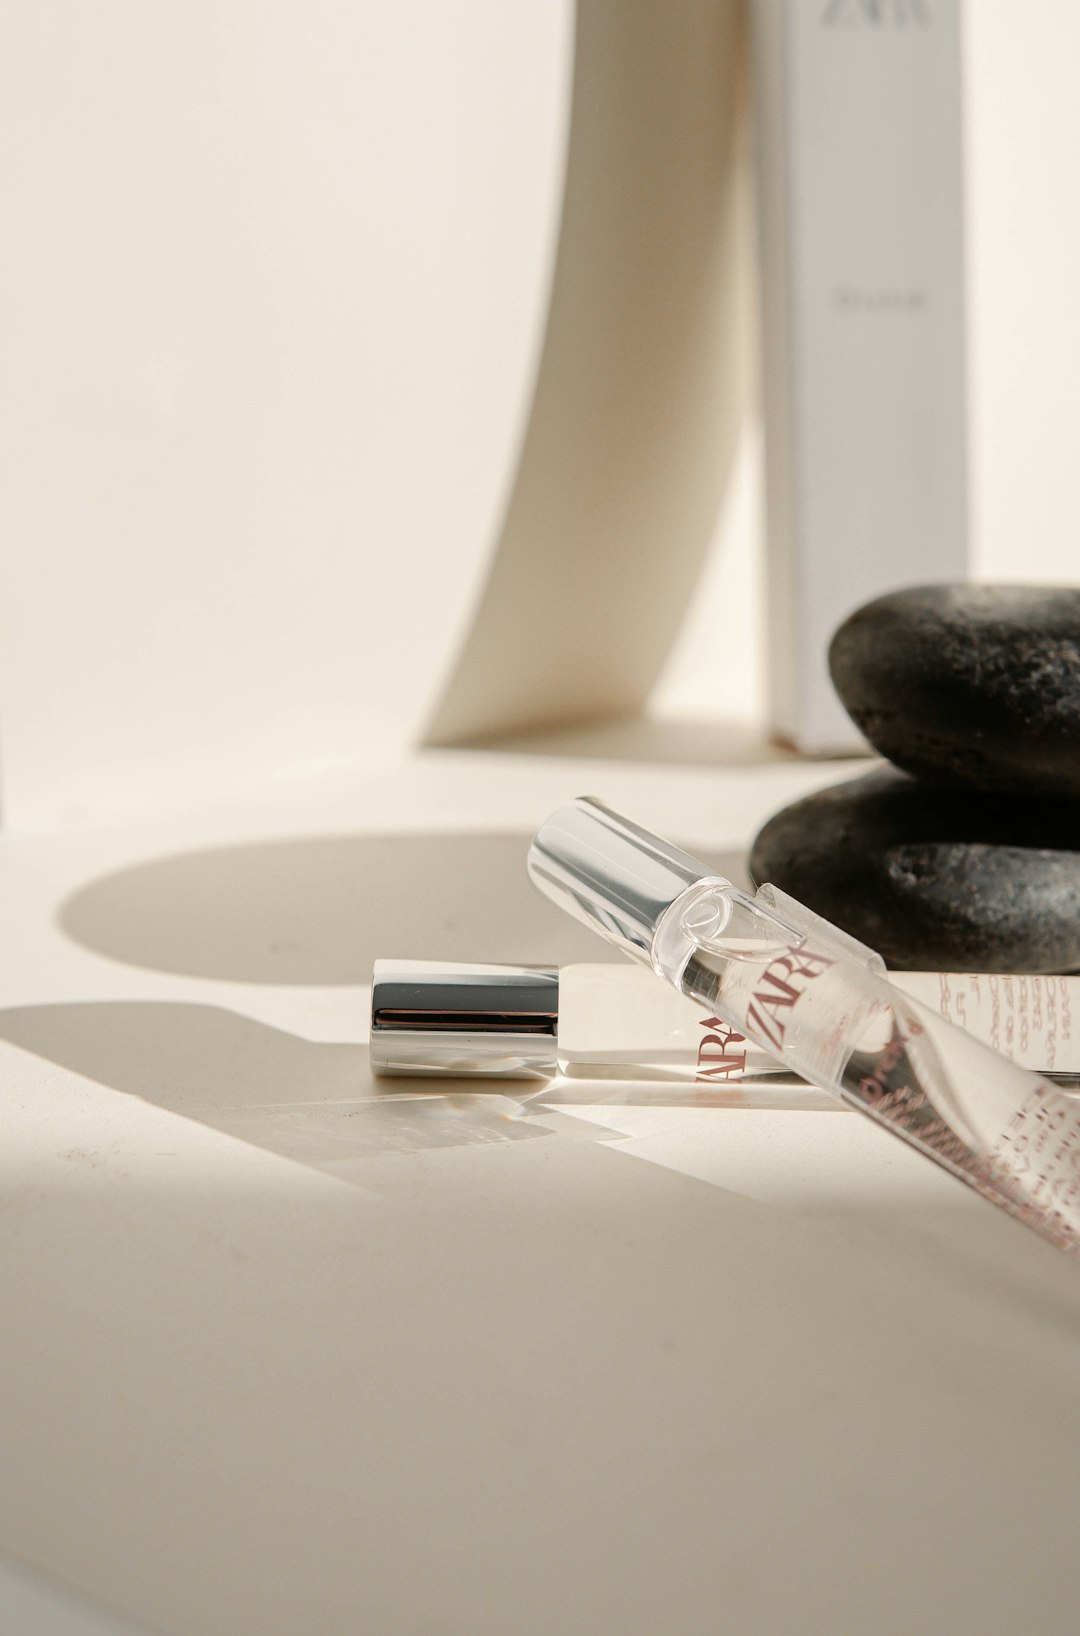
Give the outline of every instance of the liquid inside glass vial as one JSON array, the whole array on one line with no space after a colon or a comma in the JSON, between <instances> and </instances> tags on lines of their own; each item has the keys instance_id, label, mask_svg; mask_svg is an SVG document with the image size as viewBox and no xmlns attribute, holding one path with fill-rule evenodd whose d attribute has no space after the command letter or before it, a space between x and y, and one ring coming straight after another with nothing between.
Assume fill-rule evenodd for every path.
<instances>
[{"instance_id":1,"label":"liquid inside glass vial","mask_svg":"<svg viewBox=\"0 0 1080 1636\"><path fill-rule=\"evenodd\" d=\"M1028 1073L887 981L872 959L858 961L802 907L767 885L753 899L734 888L703 883L673 907L658 927L654 951L658 971L711 1012L724 1015L762 1050L773 1052L806 1078L828 1087L1060 1247L1080 1248L1080 1103L1064 1089Z\"/></svg>"},{"instance_id":2,"label":"liquid inside glass vial","mask_svg":"<svg viewBox=\"0 0 1080 1636\"><path fill-rule=\"evenodd\" d=\"M1080 1102L996 1052L888 980L881 957L768 883L751 895L711 872L701 860L587 796L553 813L535 834L527 859L531 879L547 897L757 1047L864 1113L1059 1247L1080 1248Z\"/></svg>"}]
</instances>

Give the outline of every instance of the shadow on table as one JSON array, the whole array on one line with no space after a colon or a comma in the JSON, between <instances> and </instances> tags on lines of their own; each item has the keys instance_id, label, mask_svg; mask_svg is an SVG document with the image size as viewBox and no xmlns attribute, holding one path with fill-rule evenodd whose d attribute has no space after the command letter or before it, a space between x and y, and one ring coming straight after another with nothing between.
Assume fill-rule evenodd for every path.
<instances>
[{"instance_id":1,"label":"shadow on table","mask_svg":"<svg viewBox=\"0 0 1080 1636\"><path fill-rule=\"evenodd\" d=\"M427 833L301 837L213 848L144 861L89 883L63 904L58 919L67 936L93 951L130 965L204 978L287 985L366 985L376 957L558 964L606 958L602 943L535 892L526 875L527 834ZM0 1037L70 1070L270 1151L349 1180L367 1179L368 1161L422 1149L521 1141L558 1132L595 1143L614 1133L534 1101L535 1081L485 1087L374 1081L363 1044L315 1043L221 1007L180 1002L111 1001L24 1007L0 1012ZM742 879L742 858L728 853L706 861Z\"/></svg>"},{"instance_id":2,"label":"shadow on table","mask_svg":"<svg viewBox=\"0 0 1080 1636\"><path fill-rule=\"evenodd\" d=\"M383 1090L370 1075L364 1046L311 1042L221 1008L177 1002L99 1002L0 1009L0 1039L97 1082L370 1193L398 1199L394 1160L423 1151L493 1148L548 1137L559 1137L566 1165L569 1145L658 1170L647 1151L624 1146L624 1132L596 1120L596 1108L584 1117L546 1102L525 1081L478 1094L461 1085L438 1092ZM1043 1296L1014 1283L1011 1260L1023 1269L1032 1253L1053 1281L1067 1268L1070 1289L1075 1275L1066 1260L999 1215L952 1188L939 1207L915 1220L907 1199L886 1189L883 1198L840 1196L767 1203L698 1176L661 1167L669 1182L689 1197L713 1194L744 1210L781 1241L793 1231L823 1233L843 1260L865 1238L861 1253L885 1254L895 1273L910 1254L922 1264L933 1244L984 1282L999 1282L1038 1313ZM486 1186L513 1191L516 1168L487 1164L477 1150ZM458 1183L471 1188L480 1174L458 1168Z\"/></svg>"},{"instance_id":3,"label":"shadow on table","mask_svg":"<svg viewBox=\"0 0 1080 1636\"><path fill-rule=\"evenodd\" d=\"M530 1082L515 1082L487 1091L372 1080L365 1045L314 1043L221 1008L183 1003L99 1002L34 1006L0 1011L0 1038L95 1081L201 1123L250 1144L348 1181L367 1180L366 1161L428 1149L442 1149L525 1140L562 1132L595 1142L615 1133L529 1102Z\"/></svg>"},{"instance_id":4,"label":"shadow on table","mask_svg":"<svg viewBox=\"0 0 1080 1636\"><path fill-rule=\"evenodd\" d=\"M87 884L67 900L58 914L62 931L84 947L130 965L200 977L293 985L366 984L376 957L561 964L606 958L598 938L547 902L528 882L525 865L529 839L525 834L471 833L302 837L207 849L142 862ZM720 872L745 879L744 857L729 853L706 858Z\"/></svg>"},{"instance_id":5,"label":"shadow on table","mask_svg":"<svg viewBox=\"0 0 1080 1636\"><path fill-rule=\"evenodd\" d=\"M562 1156L557 1172L544 1168L549 1178L583 1162L586 1150L623 1166L631 1159L651 1173L663 1168L668 1184L690 1199L708 1194L746 1212L779 1243L809 1231L841 1257L883 1255L891 1276L942 1253L982 1283L998 1284L1035 1315L1043 1313L1044 1293L1025 1283L1041 1266L1053 1285L1075 1290L1075 1267L1003 1217L951 1185L940 1206L914 1216L907 1198L886 1188L883 1197L837 1195L768 1203L717 1182L667 1169L615 1127L549 1103L526 1081L476 1093L465 1083L439 1091L404 1092L371 1076L364 1045L311 1042L222 1008L184 1003L120 1001L0 1009L0 1039L96 1082L400 1205L400 1173L394 1161L424 1151L471 1149L452 1172L455 1186L514 1193L520 1168L486 1160L483 1151L523 1142L531 1148L539 1137L557 1137ZM422 1172L410 1167L405 1198L414 1199ZM708 1139L716 1140L723 1127L710 1123ZM670 1088L673 1102L686 1099L677 1086Z\"/></svg>"}]
</instances>

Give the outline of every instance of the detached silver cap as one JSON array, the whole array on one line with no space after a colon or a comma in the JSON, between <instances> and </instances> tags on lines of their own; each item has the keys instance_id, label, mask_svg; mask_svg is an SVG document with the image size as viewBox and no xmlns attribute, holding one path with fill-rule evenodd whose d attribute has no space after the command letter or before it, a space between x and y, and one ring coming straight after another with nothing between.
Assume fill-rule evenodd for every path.
<instances>
[{"instance_id":1,"label":"detached silver cap","mask_svg":"<svg viewBox=\"0 0 1080 1636\"><path fill-rule=\"evenodd\" d=\"M562 908L597 931L625 953L651 964L651 950L656 924L671 902L699 880L716 878L706 865L610 810L587 796L555 812L539 829L529 851L528 869L535 886Z\"/></svg>"},{"instance_id":2,"label":"detached silver cap","mask_svg":"<svg viewBox=\"0 0 1080 1636\"><path fill-rule=\"evenodd\" d=\"M374 963L369 1057L375 1074L458 1077L547 1078L557 1073L558 973L553 968L382 960Z\"/></svg>"}]
</instances>

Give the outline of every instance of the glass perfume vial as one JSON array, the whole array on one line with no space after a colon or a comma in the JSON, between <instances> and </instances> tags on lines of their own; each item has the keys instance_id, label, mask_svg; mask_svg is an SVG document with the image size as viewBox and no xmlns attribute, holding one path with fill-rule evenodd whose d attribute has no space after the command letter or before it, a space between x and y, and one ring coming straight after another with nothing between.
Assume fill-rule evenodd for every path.
<instances>
[{"instance_id":1,"label":"glass perfume vial","mask_svg":"<svg viewBox=\"0 0 1080 1636\"><path fill-rule=\"evenodd\" d=\"M529 853L529 874L542 892L666 982L809 1080L830 1090L1056 1245L1074 1252L1080 1247L1080 1104L1060 1089L1014 1064L889 982L881 957L768 883L751 895L709 870L705 864L589 798L557 811L540 827Z\"/></svg>"}]
</instances>

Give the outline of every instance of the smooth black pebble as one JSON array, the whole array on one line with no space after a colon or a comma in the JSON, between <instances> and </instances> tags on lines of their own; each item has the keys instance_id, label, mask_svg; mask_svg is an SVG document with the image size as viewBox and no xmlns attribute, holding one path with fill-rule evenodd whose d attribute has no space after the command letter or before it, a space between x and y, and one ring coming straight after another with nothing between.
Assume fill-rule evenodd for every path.
<instances>
[{"instance_id":1,"label":"smooth black pebble","mask_svg":"<svg viewBox=\"0 0 1080 1636\"><path fill-rule=\"evenodd\" d=\"M833 682L849 715L879 753L912 774L939 783L1022 793L1080 797L1080 588L957 585L910 588L884 596L861 607L842 624L831 642L829 661Z\"/></svg>"},{"instance_id":2,"label":"smooth black pebble","mask_svg":"<svg viewBox=\"0 0 1080 1636\"><path fill-rule=\"evenodd\" d=\"M1080 801L934 789L888 768L836 785L791 804L768 820L754 842L749 867L756 883L771 882L882 954L890 965L904 968L998 972L1056 972L1080 969Z\"/></svg>"}]
</instances>

